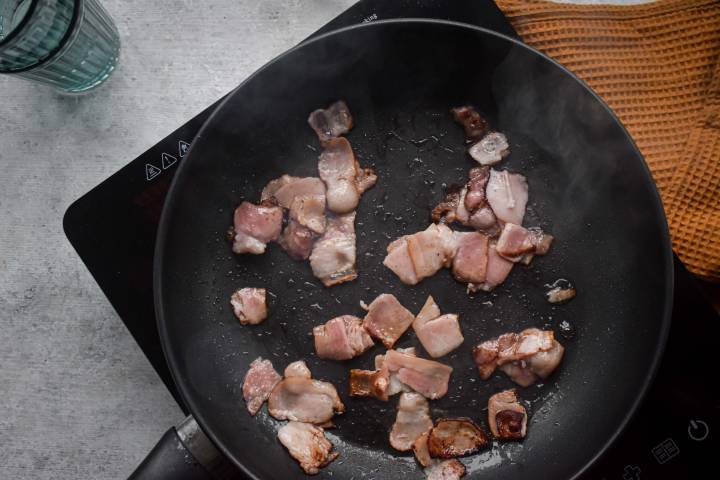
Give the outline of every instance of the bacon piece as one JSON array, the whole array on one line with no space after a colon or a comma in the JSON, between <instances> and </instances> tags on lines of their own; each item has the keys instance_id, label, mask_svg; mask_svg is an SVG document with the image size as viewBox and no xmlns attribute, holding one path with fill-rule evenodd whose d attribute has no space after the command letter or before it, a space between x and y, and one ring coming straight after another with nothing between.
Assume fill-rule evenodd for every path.
<instances>
[{"instance_id":1,"label":"bacon piece","mask_svg":"<svg viewBox=\"0 0 720 480\"><path fill-rule=\"evenodd\" d=\"M492 290L505 281L513 267L514 263L500 256L497 251L495 242L489 242L488 251L486 275L485 281L478 284L470 283L468 286L468 291L477 291L479 290L488 291Z\"/></svg>"},{"instance_id":2,"label":"bacon piece","mask_svg":"<svg viewBox=\"0 0 720 480\"><path fill-rule=\"evenodd\" d=\"M393 448L400 451L408 451L412 449L413 445L418 437L432 428L433 424L429 414L429 407L426 398L417 393L412 392L410 393L404 393L400 396L396 420L390 432L390 443Z\"/></svg>"},{"instance_id":3,"label":"bacon piece","mask_svg":"<svg viewBox=\"0 0 720 480\"><path fill-rule=\"evenodd\" d=\"M431 217L434 222L442 222L448 224L456 222L485 233L494 235L497 231L497 220L486 198L486 186L490 177L490 167L477 167L470 170L468 181L465 186L458 190L451 190L446 193L445 199L432 210Z\"/></svg>"},{"instance_id":4,"label":"bacon piece","mask_svg":"<svg viewBox=\"0 0 720 480\"><path fill-rule=\"evenodd\" d=\"M312 112L308 118L308 122L311 127L316 133L321 143L324 143L331 139L347 133L353 128L353 120L347 104L344 101L340 100L333 103L325 109L318 109Z\"/></svg>"},{"instance_id":5,"label":"bacon piece","mask_svg":"<svg viewBox=\"0 0 720 480\"><path fill-rule=\"evenodd\" d=\"M237 254L249 253L254 254L264 254L268 242L275 240L279 237L282 226L283 213L280 207L268 204L255 205L244 200L236 209L234 213L234 223L232 232L233 238L232 250Z\"/></svg>"},{"instance_id":6,"label":"bacon piece","mask_svg":"<svg viewBox=\"0 0 720 480\"><path fill-rule=\"evenodd\" d=\"M490 172L490 177L487 184L486 191L487 200L497 218L504 223L512 223L518 225L522 225L528 198L528 187L527 182L524 176L516 173L511 173L506 170L499 171L492 169Z\"/></svg>"},{"instance_id":7,"label":"bacon piece","mask_svg":"<svg viewBox=\"0 0 720 480\"><path fill-rule=\"evenodd\" d=\"M472 283L484 283L487 277L488 257L488 251L489 241L487 236L477 232L455 232L454 234L456 239L457 249L452 265L452 269L453 275L458 281Z\"/></svg>"},{"instance_id":8,"label":"bacon piece","mask_svg":"<svg viewBox=\"0 0 720 480\"><path fill-rule=\"evenodd\" d=\"M520 262L529 255L543 255L547 253L553 240L552 236L544 233L541 229L535 227L527 229L521 226L509 223L506 223L498 240L496 247L498 254L507 259L514 262Z\"/></svg>"},{"instance_id":9,"label":"bacon piece","mask_svg":"<svg viewBox=\"0 0 720 480\"><path fill-rule=\"evenodd\" d=\"M280 237L279 243L283 249L287 252L290 257L296 260L303 260L308 259L312 251L317 235L308 228L301 225L291 218Z\"/></svg>"},{"instance_id":10,"label":"bacon piece","mask_svg":"<svg viewBox=\"0 0 720 480\"><path fill-rule=\"evenodd\" d=\"M244 378L242 390L244 399L249 413L254 416L268 398L276 385L280 382L282 378L275 370L270 360L265 360L258 356L251 364Z\"/></svg>"},{"instance_id":11,"label":"bacon piece","mask_svg":"<svg viewBox=\"0 0 720 480\"><path fill-rule=\"evenodd\" d=\"M278 383L272 391L268 400L268 411L275 418L279 420L290 420L318 424L322 424L330 420L335 413L343 413L344 406L334 386L330 383L301 377L289 377Z\"/></svg>"},{"instance_id":12,"label":"bacon piece","mask_svg":"<svg viewBox=\"0 0 720 480\"><path fill-rule=\"evenodd\" d=\"M429 467L424 469L424 471L427 480L458 480L465 475L466 470L463 464L456 459L449 459L439 462L438 462Z\"/></svg>"},{"instance_id":13,"label":"bacon piece","mask_svg":"<svg viewBox=\"0 0 720 480\"><path fill-rule=\"evenodd\" d=\"M242 324L258 324L267 318L266 290L263 288L242 288L233 293L230 300L235 315Z\"/></svg>"},{"instance_id":14,"label":"bacon piece","mask_svg":"<svg viewBox=\"0 0 720 480\"><path fill-rule=\"evenodd\" d=\"M390 294L380 294L369 306L368 312L363 321L363 326L368 333L382 342L386 348L391 348L413 322L414 317L410 311L403 307L394 295Z\"/></svg>"},{"instance_id":15,"label":"bacon piece","mask_svg":"<svg viewBox=\"0 0 720 480\"><path fill-rule=\"evenodd\" d=\"M319 358L338 360L347 360L355 357L361 354L373 346L374 342L363 327L361 318L350 315L344 315L329 320L326 324L314 327L313 332L315 347L317 354Z\"/></svg>"},{"instance_id":16,"label":"bacon piece","mask_svg":"<svg viewBox=\"0 0 720 480\"><path fill-rule=\"evenodd\" d=\"M437 399L442 397L446 394L451 373L453 368L435 361L419 358L392 350L388 350L384 358L384 364L390 372L397 372L398 380L429 399Z\"/></svg>"},{"instance_id":17,"label":"bacon piece","mask_svg":"<svg viewBox=\"0 0 720 480\"><path fill-rule=\"evenodd\" d=\"M456 242L452 231L447 226L440 224L431 224L426 230L401 237L390 244L387 249L388 254L382 263L392 270L404 283L414 285L423 279L433 275L442 268L450 265L455 254L456 248Z\"/></svg>"},{"instance_id":18,"label":"bacon piece","mask_svg":"<svg viewBox=\"0 0 720 480\"><path fill-rule=\"evenodd\" d=\"M409 392L413 390L399 380L397 372L389 372L389 384L386 392L388 396L392 396L401 392ZM396 351L403 354L415 357L416 355L416 351L414 347L410 347L406 348L398 348ZM375 360L375 368L381 371L384 367L384 363L385 355L376 355Z\"/></svg>"},{"instance_id":19,"label":"bacon piece","mask_svg":"<svg viewBox=\"0 0 720 480\"><path fill-rule=\"evenodd\" d=\"M497 132L491 132L486 135L478 142L471 146L468 150L469 155L476 161L482 165L487 166L496 164L509 154L509 145L507 139L504 134Z\"/></svg>"},{"instance_id":20,"label":"bacon piece","mask_svg":"<svg viewBox=\"0 0 720 480\"><path fill-rule=\"evenodd\" d=\"M473 106L462 106L451 109L451 112L455 121L463 126L465 132L466 142L478 141L484 136L488 128L488 122L480 116Z\"/></svg>"},{"instance_id":21,"label":"bacon piece","mask_svg":"<svg viewBox=\"0 0 720 480\"><path fill-rule=\"evenodd\" d=\"M540 378L545 379L554 371L561 361L564 351L562 345L554 339L553 331L544 331L534 328L530 328L519 333L508 333L481 343L473 349L473 355L482 379L487 379L497 367L510 376L513 381L524 387L529 386Z\"/></svg>"},{"instance_id":22,"label":"bacon piece","mask_svg":"<svg viewBox=\"0 0 720 480\"><path fill-rule=\"evenodd\" d=\"M461 332L457 315L453 314L440 315L440 311L433 299L430 295L425 304L413 322L413 328L424 349L434 358L438 358L447 354L459 346L464 340L463 336Z\"/></svg>"},{"instance_id":23,"label":"bacon piece","mask_svg":"<svg viewBox=\"0 0 720 480\"><path fill-rule=\"evenodd\" d=\"M427 442L428 442L429 431L427 431L418 436L413 445L413 451L415 456L418 463L424 467L428 467L434 464L435 462L430 455L428 448Z\"/></svg>"},{"instance_id":24,"label":"bacon piece","mask_svg":"<svg viewBox=\"0 0 720 480\"><path fill-rule=\"evenodd\" d=\"M431 456L435 458L450 458L467 455L474 453L487 444L488 440L481 428L468 418L457 418L453 419L438 419L429 433L428 440L428 449Z\"/></svg>"},{"instance_id":25,"label":"bacon piece","mask_svg":"<svg viewBox=\"0 0 720 480\"><path fill-rule=\"evenodd\" d=\"M290 219L320 235L324 233L326 224L325 209L325 195L302 195L295 196L291 204L289 215Z\"/></svg>"},{"instance_id":26,"label":"bacon piece","mask_svg":"<svg viewBox=\"0 0 720 480\"><path fill-rule=\"evenodd\" d=\"M339 454L333 450L333 445L325 436L323 428L306 423L291 421L278 430L278 439L288 450L291 456L298 461L307 475L314 475L319 473L319 469L325 466L336 459Z\"/></svg>"},{"instance_id":27,"label":"bacon piece","mask_svg":"<svg viewBox=\"0 0 720 480\"><path fill-rule=\"evenodd\" d=\"M515 390L510 389L492 395L488 401L488 422L491 431L494 436L503 440L519 440L525 437L527 432L527 414L525 409L518 401Z\"/></svg>"},{"instance_id":28,"label":"bacon piece","mask_svg":"<svg viewBox=\"0 0 720 480\"><path fill-rule=\"evenodd\" d=\"M383 401L388 401L388 391L390 383L388 368L381 368L373 371L368 370L350 369L349 391L351 396L371 396Z\"/></svg>"},{"instance_id":29,"label":"bacon piece","mask_svg":"<svg viewBox=\"0 0 720 480\"><path fill-rule=\"evenodd\" d=\"M326 188L324 183L320 178L314 177L295 177L287 175L283 175L277 179L270 181L263 190L261 196L261 201L265 202L274 199L278 205L289 210L295 197L310 196L324 196L326 192Z\"/></svg>"},{"instance_id":30,"label":"bacon piece","mask_svg":"<svg viewBox=\"0 0 720 480\"><path fill-rule=\"evenodd\" d=\"M313 273L325 286L329 286L357 279L356 262L356 240L354 223L355 219L355 212L347 214L329 217L325 232L322 237L315 242L310 257L310 263Z\"/></svg>"},{"instance_id":31,"label":"bacon piece","mask_svg":"<svg viewBox=\"0 0 720 480\"><path fill-rule=\"evenodd\" d=\"M346 139L341 137L328 140L318 162L319 177L326 183L326 193L328 209L335 213L341 214L350 212L356 209L359 202L361 192L358 187L358 178L360 174L356 160L350 144Z\"/></svg>"}]
</instances>

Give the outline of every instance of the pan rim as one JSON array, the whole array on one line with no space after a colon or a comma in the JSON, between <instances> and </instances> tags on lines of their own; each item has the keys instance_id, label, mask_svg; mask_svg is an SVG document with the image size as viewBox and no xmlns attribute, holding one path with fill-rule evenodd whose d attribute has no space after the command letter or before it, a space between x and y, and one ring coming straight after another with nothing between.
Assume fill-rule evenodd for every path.
<instances>
[{"instance_id":1,"label":"pan rim","mask_svg":"<svg viewBox=\"0 0 720 480\"><path fill-rule=\"evenodd\" d=\"M360 28L377 28L389 24L439 25L467 30L502 39L548 61L578 83L603 107L622 132L642 162L642 171L652 186L654 211L662 231L661 239L665 272L665 284L663 316L660 326L658 343L644 381L622 420L613 433L594 454L569 478L577 479L601 458L625 430L644 399L657 374L669 336L672 312L674 285L674 268L669 229L660 195L644 157L625 127L604 100L582 80L564 66L540 51L512 37L475 25L448 20L411 17L381 20L353 25L334 30L304 41L270 60L254 72L227 95L208 118L196 135L183 162L179 165L169 189L159 222L153 258L153 292L157 326L164 356L180 396L203 431L223 455L234 463L245 475L254 480L264 480L252 472L233 451L223 444L212 428L207 428L208 422L194 401L186 383L178 378L180 374L164 319L165 315L162 297L163 278L163 255L174 205L179 197L179 180L187 174L187 165L193 157L195 140L201 138L218 113L232 97L248 83L272 65L307 45Z\"/></svg>"}]
</instances>

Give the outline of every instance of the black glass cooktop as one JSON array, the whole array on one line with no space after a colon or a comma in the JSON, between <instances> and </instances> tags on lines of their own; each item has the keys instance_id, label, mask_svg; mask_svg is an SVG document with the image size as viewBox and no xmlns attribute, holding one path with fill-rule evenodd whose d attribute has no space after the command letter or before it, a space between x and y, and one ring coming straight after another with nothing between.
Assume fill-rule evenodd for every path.
<instances>
[{"instance_id":1,"label":"black glass cooktop","mask_svg":"<svg viewBox=\"0 0 720 480\"><path fill-rule=\"evenodd\" d=\"M187 413L174 385L163 355L155 323L152 284L153 255L156 231L166 193L176 170L200 127L219 103L220 99L71 205L65 215L64 224L66 235L135 339L183 410ZM705 478L712 470L712 454L719 443L716 429L720 429L720 400L710 392L715 378L714 340L720 337L720 319L701 295L693 278L676 258L673 322L666 354L653 386L635 418L614 445L583 478L602 479ZM344 26L388 18L407 17L439 18L475 24L518 38L511 26L491 0L362 0L320 29L313 36Z\"/></svg>"}]
</instances>

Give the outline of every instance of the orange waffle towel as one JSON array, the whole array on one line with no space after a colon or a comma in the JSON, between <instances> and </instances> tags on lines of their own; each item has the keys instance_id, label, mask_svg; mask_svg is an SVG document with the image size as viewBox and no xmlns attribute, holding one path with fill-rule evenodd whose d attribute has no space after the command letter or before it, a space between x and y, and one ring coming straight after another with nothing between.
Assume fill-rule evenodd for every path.
<instances>
[{"instance_id":1,"label":"orange waffle towel","mask_svg":"<svg viewBox=\"0 0 720 480\"><path fill-rule=\"evenodd\" d=\"M648 4L628 6L560 4L542 1L516 0L496 0L498 4L525 42L545 53L567 67L587 83L607 102L627 128L644 156L658 186L670 227L674 250L689 269L707 280L720 281L720 0L662 0Z\"/></svg>"}]
</instances>

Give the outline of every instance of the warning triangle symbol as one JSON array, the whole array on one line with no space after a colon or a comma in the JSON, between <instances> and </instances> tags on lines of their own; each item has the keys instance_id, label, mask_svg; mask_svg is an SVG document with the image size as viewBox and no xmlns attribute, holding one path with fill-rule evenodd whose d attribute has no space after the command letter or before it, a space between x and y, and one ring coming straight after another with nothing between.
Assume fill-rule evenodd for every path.
<instances>
[{"instance_id":1,"label":"warning triangle symbol","mask_svg":"<svg viewBox=\"0 0 720 480\"><path fill-rule=\"evenodd\" d=\"M190 148L190 144L184 141L180 140L179 143L179 155L182 159Z\"/></svg>"},{"instance_id":2,"label":"warning triangle symbol","mask_svg":"<svg viewBox=\"0 0 720 480\"><path fill-rule=\"evenodd\" d=\"M177 162L177 158L173 156L166 153L162 153L161 159L162 165L163 170L164 170L168 168Z\"/></svg>"},{"instance_id":3,"label":"warning triangle symbol","mask_svg":"<svg viewBox=\"0 0 720 480\"><path fill-rule=\"evenodd\" d=\"M148 163L145 167L146 173L146 179L149 181L156 177L158 175L163 171L159 169L159 168L153 165Z\"/></svg>"}]
</instances>

